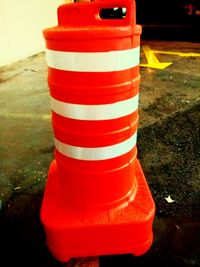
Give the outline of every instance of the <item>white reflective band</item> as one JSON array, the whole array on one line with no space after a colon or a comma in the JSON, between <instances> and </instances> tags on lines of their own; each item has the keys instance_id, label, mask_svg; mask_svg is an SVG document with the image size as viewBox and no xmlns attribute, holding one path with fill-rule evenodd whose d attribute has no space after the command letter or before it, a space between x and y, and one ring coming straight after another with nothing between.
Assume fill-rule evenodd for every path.
<instances>
[{"instance_id":1,"label":"white reflective band","mask_svg":"<svg viewBox=\"0 0 200 267\"><path fill-rule=\"evenodd\" d=\"M55 146L58 151L65 156L75 159L82 160L89 160L93 161L98 160L104 160L114 158L122 155L126 153L127 153L133 149L136 144L137 138L137 132L128 139L120 143L114 145L103 147L92 148L80 147L69 145L61 142L55 138L54 137Z\"/></svg>"},{"instance_id":2,"label":"white reflective band","mask_svg":"<svg viewBox=\"0 0 200 267\"><path fill-rule=\"evenodd\" d=\"M129 115L134 112L138 109L138 102L139 94L137 94L137 95L129 99L110 104L91 105L73 104L64 102L57 100L52 97L51 98L51 106L53 111L59 115L69 118L73 119L84 120L106 120L118 118L128 115Z\"/></svg>"},{"instance_id":3,"label":"white reflective band","mask_svg":"<svg viewBox=\"0 0 200 267\"><path fill-rule=\"evenodd\" d=\"M52 68L56 69L69 71L86 72L104 72L119 71L129 69L138 65L139 65L140 53L140 47L130 49L126 50L113 51L107 52L68 52L58 51L46 49L46 55L47 65Z\"/></svg>"}]
</instances>

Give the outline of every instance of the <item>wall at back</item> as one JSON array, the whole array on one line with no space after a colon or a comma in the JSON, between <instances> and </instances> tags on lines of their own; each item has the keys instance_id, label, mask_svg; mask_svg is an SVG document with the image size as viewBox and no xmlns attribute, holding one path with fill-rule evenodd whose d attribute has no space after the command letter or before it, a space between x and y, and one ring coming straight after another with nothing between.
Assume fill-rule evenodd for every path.
<instances>
[{"instance_id":1,"label":"wall at back","mask_svg":"<svg viewBox=\"0 0 200 267\"><path fill-rule=\"evenodd\" d=\"M8 64L35 54L44 50L45 46L44 41L42 34L43 29L57 24L57 7L65 2L64 0L23 0L14 1L12 0L0 0L0 66Z\"/></svg>"}]
</instances>

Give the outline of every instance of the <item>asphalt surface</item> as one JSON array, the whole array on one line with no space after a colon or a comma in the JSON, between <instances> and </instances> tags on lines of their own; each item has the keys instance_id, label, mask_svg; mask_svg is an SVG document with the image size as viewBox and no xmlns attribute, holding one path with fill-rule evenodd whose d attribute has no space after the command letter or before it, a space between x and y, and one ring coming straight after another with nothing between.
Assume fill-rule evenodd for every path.
<instances>
[{"instance_id":1,"label":"asphalt surface","mask_svg":"<svg viewBox=\"0 0 200 267\"><path fill-rule=\"evenodd\" d=\"M156 205L156 217L154 221L154 242L149 252L140 257L134 257L130 255L106 256L98 258L100 266L157 266L200 266L200 123L200 44L194 43L149 41L142 43L141 52L141 63L150 65L141 68L140 105L140 121L138 139L138 155L144 171ZM43 52L25 60L0 68L0 206L1 266L36 266L40 267L63 266L53 258L46 247L44 231L39 219L39 214L49 165L53 157L54 146L52 133L49 95L47 83L47 69ZM73 260L65 266L89 266L89 261ZM163 69L159 69L159 63L170 62L169 66ZM144 47L148 48L153 57L149 57ZM165 199L170 196L174 202L170 203Z\"/></svg>"}]
</instances>

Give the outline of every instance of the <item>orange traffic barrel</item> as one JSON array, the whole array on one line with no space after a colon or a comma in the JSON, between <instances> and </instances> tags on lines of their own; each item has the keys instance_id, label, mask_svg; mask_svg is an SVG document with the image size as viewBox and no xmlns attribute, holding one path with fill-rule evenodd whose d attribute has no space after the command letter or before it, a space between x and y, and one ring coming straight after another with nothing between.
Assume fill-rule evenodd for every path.
<instances>
[{"instance_id":1,"label":"orange traffic barrel","mask_svg":"<svg viewBox=\"0 0 200 267\"><path fill-rule=\"evenodd\" d=\"M50 91L55 148L55 160L51 165L41 211L41 218L45 228L48 246L56 258L62 261L66 261L72 257L119 253L131 253L139 255L145 252L152 243L152 223L155 209L153 201L137 158L136 142L137 138L138 116L139 83L140 79L139 70L140 42L141 27L135 23L135 3L131 0L101 1L63 5L58 8L58 26L44 30L44 35L46 42L46 54L48 69L48 82ZM102 10L108 10L116 7L126 9L126 14L120 18L103 18L101 14Z\"/></svg>"}]
</instances>

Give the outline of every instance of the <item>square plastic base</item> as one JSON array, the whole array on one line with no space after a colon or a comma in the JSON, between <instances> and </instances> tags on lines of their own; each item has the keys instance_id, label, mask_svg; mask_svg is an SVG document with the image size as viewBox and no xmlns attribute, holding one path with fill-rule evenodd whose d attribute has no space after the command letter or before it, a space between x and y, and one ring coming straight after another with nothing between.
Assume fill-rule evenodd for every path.
<instances>
[{"instance_id":1,"label":"square plastic base","mask_svg":"<svg viewBox=\"0 0 200 267\"><path fill-rule=\"evenodd\" d=\"M74 257L82 257L103 255L120 254L130 253L136 256L144 254L148 250L152 243L153 238L152 229L152 225L155 212L155 206L139 162L137 159L136 166L136 177L138 186L136 195L133 201L123 208L96 212L89 210L80 210L66 202L62 197L63 189L59 187L57 173L57 166L56 161L53 161L49 169L48 180L42 205L41 212L41 219L45 229L47 242L48 246L54 257L61 261L65 262Z\"/></svg>"}]
</instances>

